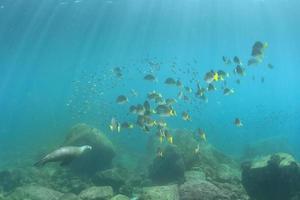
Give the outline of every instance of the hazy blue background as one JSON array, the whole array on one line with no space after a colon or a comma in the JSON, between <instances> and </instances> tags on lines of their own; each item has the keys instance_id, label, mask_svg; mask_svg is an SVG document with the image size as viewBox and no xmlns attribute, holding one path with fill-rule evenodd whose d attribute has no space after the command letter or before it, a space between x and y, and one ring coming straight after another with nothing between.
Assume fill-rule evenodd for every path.
<instances>
[{"instance_id":1,"label":"hazy blue background","mask_svg":"<svg viewBox=\"0 0 300 200\"><path fill-rule=\"evenodd\" d=\"M61 143L65 133L76 122L83 121L107 131L107 124L112 116L126 116L127 109L110 103L119 93L129 92L131 88L143 91L142 83L148 87L147 91L154 89L166 91L166 87L161 84L166 76L172 75L169 68L171 62L176 60L178 68L186 68L188 62L199 70L201 81L205 72L211 68L228 70L222 64L221 57L239 55L245 64L250 54L253 43L258 40L269 42L265 58L266 62L270 62L275 66L274 70L266 69L266 63L260 68L248 72L241 85L231 84L236 89L236 95L224 98L220 93L210 95L208 104L200 105L201 111L192 112L193 121L189 124L179 121L175 127L183 127L195 129L199 126L206 129L209 141L225 152L235 155L240 155L244 145L265 138L278 135L287 137L295 154L299 153L300 103L299 79L300 47L300 2L296 0L115 0L83 0L79 2L67 0L0 0L0 159L5 161L2 165L15 162L17 157L17 162L22 163L24 159L31 159L34 151ZM74 97L74 80L88 81L95 72L101 81L101 87L97 86L103 93L101 97L88 96L94 105L90 111L80 119L71 117L74 115L66 105L70 98L80 99L80 92ZM144 58L152 58L165 63L159 74L161 81L155 86L142 81L143 75L133 70L137 68L142 69L145 65ZM111 89L112 82L110 69L115 66L122 66L130 72L131 81L121 80L118 89ZM244 128L238 129L231 123L236 116L244 120ZM258 77L265 76L265 84L250 79L254 73ZM136 146L124 133L123 139L127 145ZM180 109L194 110L187 105L182 105ZM190 77L177 74L184 81ZM144 93L138 102L143 102ZM171 93L176 95L175 91L167 91Z\"/></svg>"}]
</instances>

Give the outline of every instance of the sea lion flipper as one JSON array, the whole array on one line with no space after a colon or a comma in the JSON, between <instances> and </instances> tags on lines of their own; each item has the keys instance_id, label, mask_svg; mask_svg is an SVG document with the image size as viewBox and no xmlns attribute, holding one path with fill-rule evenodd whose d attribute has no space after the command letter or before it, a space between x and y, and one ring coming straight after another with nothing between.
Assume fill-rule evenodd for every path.
<instances>
[{"instance_id":1,"label":"sea lion flipper","mask_svg":"<svg viewBox=\"0 0 300 200\"><path fill-rule=\"evenodd\" d=\"M44 158L35 163L34 164L33 166L37 167L41 167L44 166L44 165L46 162Z\"/></svg>"},{"instance_id":2,"label":"sea lion flipper","mask_svg":"<svg viewBox=\"0 0 300 200\"><path fill-rule=\"evenodd\" d=\"M70 164L73 160L73 158L68 158L70 159L66 159L60 163L60 166L65 166Z\"/></svg>"}]
</instances>

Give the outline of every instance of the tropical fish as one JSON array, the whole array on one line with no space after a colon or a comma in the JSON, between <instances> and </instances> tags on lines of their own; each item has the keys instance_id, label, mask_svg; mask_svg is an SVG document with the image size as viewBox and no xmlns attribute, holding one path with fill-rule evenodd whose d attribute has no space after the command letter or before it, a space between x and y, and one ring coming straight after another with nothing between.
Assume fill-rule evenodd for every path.
<instances>
[{"instance_id":1,"label":"tropical fish","mask_svg":"<svg viewBox=\"0 0 300 200\"><path fill-rule=\"evenodd\" d=\"M240 76L244 76L245 74L245 67L244 69L241 65L237 65L234 70L234 73L240 75Z\"/></svg>"},{"instance_id":2,"label":"tropical fish","mask_svg":"<svg viewBox=\"0 0 300 200\"><path fill-rule=\"evenodd\" d=\"M167 127L167 123L162 119L160 119L156 120L156 123L155 123L158 128L163 128Z\"/></svg>"},{"instance_id":3,"label":"tropical fish","mask_svg":"<svg viewBox=\"0 0 300 200\"><path fill-rule=\"evenodd\" d=\"M154 98L154 100L158 98L162 98L162 95L159 93L155 91L153 91L149 93L148 92L147 97L148 99L153 100Z\"/></svg>"},{"instance_id":4,"label":"tropical fish","mask_svg":"<svg viewBox=\"0 0 300 200\"><path fill-rule=\"evenodd\" d=\"M226 88L228 87L224 88L223 92L224 96L225 94L226 96L234 93L234 90L230 88Z\"/></svg>"},{"instance_id":5,"label":"tropical fish","mask_svg":"<svg viewBox=\"0 0 300 200\"><path fill-rule=\"evenodd\" d=\"M146 102L145 100L143 105L145 109L145 111L150 111L151 107L149 101L146 100Z\"/></svg>"},{"instance_id":6,"label":"tropical fish","mask_svg":"<svg viewBox=\"0 0 300 200\"><path fill-rule=\"evenodd\" d=\"M182 82L179 80L176 81L176 86L179 88L183 87L182 86Z\"/></svg>"},{"instance_id":7,"label":"tropical fish","mask_svg":"<svg viewBox=\"0 0 300 200\"><path fill-rule=\"evenodd\" d=\"M201 129L198 129L198 133L201 140L205 142L207 141L206 137L206 133Z\"/></svg>"},{"instance_id":8,"label":"tropical fish","mask_svg":"<svg viewBox=\"0 0 300 200\"><path fill-rule=\"evenodd\" d=\"M119 95L116 100L117 103L120 104L124 104L128 102L128 98L124 95Z\"/></svg>"},{"instance_id":9,"label":"tropical fish","mask_svg":"<svg viewBox=\"0 0 300 200\"><path fill-rule=\"evenodd\" d=\"M177 83L177 81L173 78L170 77L166 79L164 83L168 85L176 85Z\"/></svg>"},{"instance_id":10,"label":"tropical fish","mask_svg":"<svg viewBox=\"0 0 300 200\"><path fill-rule=\"evenodd\" d=\"M173 136L169 134L168 133L167 139L168 143L173 144Z\"/></svg>"},{"instance_id":11,"label":"tropical fish","mask_svg":"<svg viewBox=\"0 0 300 200\"><path fill-rule=\"evenodd\" d=\"M132 129L134 127L132 123L127 122L123 122L121 125L121 128L130 129Z\"/></svg>"},{"instance_id":12,"label":"tropical fish","mask_svg":"<svg viewBox=\"0 0 300 200\"><path fill-rule=\"evenodd\" d=\"M156 81L156 77L152 74L147 74L144 76L144 80L151 81Z\"/></svg>"},{"instance_id":13,"label":"tropical fish","mask_svg":"<svg viewBox=\"0 0 300 200\"><path fill-rule=\"evenodd\" d=\"M238 118L237 117L234 121L234 124L238 127L242 127L243 125L240 119Z\"/></svg>"},{"instance_id":14,"label":"tropical fish","mask_svg":"<svg viewBox=\"0 0 300 200\"><path fill-rule=\"evenodd\" d=\"M137 104L136 107L136 113L139 115L144 115L146 111L143 105L139 104Z\"/></svg>"},{"instance_id":15,"label":"tropical fish","mask_svg":"<svg viewBox=\"0 0 300 200\"><path fill-rule=\"evenodd\" d=\"M207 89L207 91L215 91L216 90L215 86L211 83L209 83Z\"/></svg>"},{"instance_id":16,"label":"tropical fish","mask_svg":"<svg viewBox=\"0 0 300 200\"><path fill-rule=\"evenodd\" d=\"M230 58L228 58L224 56L223 55L222 59L225 65L229 65L233 62L231 62Z\"/></svg>"},{"instance_id":17,"label":"tropical fish","mask_svg":"<svg viewBox=\"0 0 300 200\"><path fill-rule=\"evenodd\" d=\"M169 98L167 99L166 100L166 104L169 105L169 106L174 104L177 103L177 100L173 98Z\"/></svg>"},{"instance_id":18,"label":"tropical fish","mask_svg":"<svg viewBox=\"0 0 300 200\"><path fill-rule=\"evenodd\" d=\"M119 133L121 129L121 124L113 117L111 120L109 127L112 132L114 132L115 131Z\"/></svg>"},{"instance_id":19,"label":"tropical fish","mask_svg":"<svg viewBox=\"0 0 300 200\"><path fill-rule=\"evenodd\" d=\"M254 57L249 59L247 64L248 66L255 65L260 64L258 63L262 62L262 60L258 58Z\"/></svg>"},{"instance_id":20,"label":"tropical fish","mask_svg":"<svg viewBox=\"0 0 300 200\"><path fill-rule=\"evenodd\" d=\"M240 59L238 58L240 57L235 56L233 59L234 63L238 65L242 65L242 63Z\"/></svg>"},{"instance_id":21,"label":"tropical fish","mask_svg":"<svg viewBox=\"0 0 300 200\"><path fill-rule=\"evenodd\" d=\"M160 104L162 105L158 105L155 110L155 114L156 113L161 116L168 117L172 116L176 116L176 112L172 107L167 105L168 104Z\"/></svg>"},{"instance_id":22,"label":"tropical fish","mask_svg":"<svg viewBox=\"0 0 300 200\"><path fill-rule=\"evenodd\" d=\"M193 90L191 90L193 89L187 86L184 87L184 88L186 92L191 93L192 93Z\"/></svg>"},{"instance_id":23,"label":"tropical fish","mask_svg":"<svg viewBox=\"0 0 300 200\"><path fill-rule=\"evenodd\" d=\"M116 77L121 78L122 76L122 71L120 67L116 67L112 69L113 72Z\"/></svg>"},{"instance_id":24,"label":"tropical fish","mask_svg":"<svg viewBox=\"0 0 300 200\"><path fill-rule=\"evenodd\" d=\"M204 96L206 91L207 91L206 88L200 87L197 89L197 91L195 95L198 97L200 97Z\"/></svg>"},{"instance_id":25,"label":"tropical fish","mask_svg":"<svg viewBox=\"0 0 300 200\"><path fill-rule=\"evenodd\" d=\"M206 73L204 79L205 82L209 84L210 83L214 82L215 81L219 81L220 79L218 72L214 72L212 69L211 71Z\"/></svg>"},{"instance_id":26,"label":"tropical fish","mask_svg":"<svg viewBox=\"0 0 300 200\"><path fill-rule=\"evenodd\" d=\"M199 154L200 152L200 145L198 144L194 151L195 154Z\"/></svg>"},{"instance_id":27,"label":"tropical fish","mask_svg":"<svg viewBox=\"0 0 300 200\"><path fill-rule=\"evenodd\" d=\"M182 99L184 95L182 91L179 91L177 95L178 100L179 99Z\"/></svg>"},{"instance_id":28,"label":"tropical fish","mask_svg":"<svg viewBox=\"0 0 300 200\"><path fill-rule=\"evenodd\" d=\"M182 111L182 119L185 121L191 121L191 117L188 113L184 111L183 113Z\"/></svg>"},{"instance_id":29,"label":"tropical fish","mask_svg":"<svg viewBox=\"0 0 300 200\"><path fill-rule=\"evenodd\" d=\"M156 121L152 119L148 116L144 116L144 125L146 125L148 127L152 127L156 125Z\"/></svg>"},{"instance_id":30,"label":"tropical fish","mask_svg":"<svg viewBox=\"0 0 300 200\"><path fill-rule=\"evenodd\" d=\"M157 157L162 158L163 156L163 152L161 148L159 148L161 147L157 148Z\"/></svg>"},{"instance_id":31,"label":"tropical fish","mask_svg":"<svg viewBox=\"0 0 300 200\"><path fill-rule=\"evenodd\" d=\"M155 98L155 103L160 104L165 104L165 101L163 97L161 96L159 96Z\"/></svg>"},{"instance_id":32,"label":"tropical fish","mask_svg":"<svg viewBox=\"0 0 300 200\"><path fill-rule=\"evenodd\" d=\"M258 41L256 42L255 42L252 48L252 53L250 54L254 57L258 58L262 58L264 55L264 50L268 47L268 43L265 42L265 43Z\"/></svg>"},{"instance_id":33,"label":"tropical fish","mask_svg":"<svg viewBox=\"0 0 300 200\"><path fill-rule=\"evenodd\" d=\"M129 108L129 113L134 114L138 113L137 112L137 107L133 105L132 104Z\"/></svg>"},{"instance_id":34,"label":"tropical fish","mask_svg":"<svg viewBox=\"0 0 300 200\"><path fill-rule=\"evenodd\" d=\"M229 73L226 73L226 72L222 70L218 70L217 75L218 73L218 80L214 80L217 81L219 80L224 81L225 79L225 78L229 77Z\"/></svg>"}]
</instances>

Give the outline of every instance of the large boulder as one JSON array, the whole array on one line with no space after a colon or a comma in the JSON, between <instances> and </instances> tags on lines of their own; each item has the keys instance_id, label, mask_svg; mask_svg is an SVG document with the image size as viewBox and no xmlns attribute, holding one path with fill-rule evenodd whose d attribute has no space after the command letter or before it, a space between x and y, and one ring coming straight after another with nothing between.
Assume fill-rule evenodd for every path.
<instances>
[{"instance_id":1,"label":"large boulder","mask_svg":"<svg viewBox=\"0 0 300 200\"><path fill-rule=\"evenodd\" d=\"M83 200L108 200L112 198L113 196L113 191L112 187L108 186L102 186L100 187L94 186L91 187L86 189L82 191L79 195L79 197Z\"/></svg>"},{"instance_id":2,"label":"large boulder","mask_svg":"<svg viewBox=\"0 0 300 200\"><path fill-rule=\"evenodd\" d=\"M186 130L182 129L184 130L173 130L174 134L174 143L178 148L181 153L182 154L186 169L189 170L193 167L197 166L199 162L199 158L202 158L195 154L195 150L200 143L200 147L204 146L203 145L203 143L201 143L198 141L193 137L194 133L193 134L190 130Z\"/></svg>"},{"instance_id":3,"label":"large boulder","mask_svg":"<svg viewBox=\"0 0 300 200\"><path fill-rule=\"evenodd\" d=\"M160 199L167 200L179 200L178 186L176 185L169 185L167 186L160 186L144 187L143 190L141 197L138 199L143 200L156 200Z\"/></svg>"},{"instance_id":4,"label":"large boulder","mask_svg":"<svg viewBox=\"0 0 300 200\"><path fill-rule=\"evenodd\" d=\"M98 185L99 186L103 186L108 185L112 186L115 191L118 191L120 187L124 185L127 178L127 170L119 168L111 168L113 169L109 169L97 172L94 176L93 179L94 184Z\"/></svg>"},{"instance_id":5,"label":"large boulder","mask_svg":"<svg viewBox=\"0 0 300 200\"><path fill-rule=\"evenodd\" d=\"M25 185L27 186L22 186L17 188L7 199L12 200L55 200L59 200L63 194L59 192L45 187L34 185Z\"/></svg>"},{"instance_id":6,"label":"large boulder","mask_svg":"<svg viewBox=\"0 0 300 200\"><path fill-rule=\"evenodd\" d=\"M284 153L278 153L272 155L266 156L249 162L243 163L242 168L242 182L244 186L250 197L256 200L281 200L285 199L287 200L300 198L299 193L300 195L300 169L299 165L291 155Z\"/></svg>"},{"instance_id":7,"label":"large boulder","mask_svg":"<svg viewBox=\"0 0 300 200\"><path fill-rule=\"evenodd\" d=\"M207 142L202 141L198 138L193 138L194 133L188 130L176 130L174 137L174 143L178 149L182 156L184 161L185 167L188 170L192 170L195 168L199 168L199 170L203 172L208 178L216 180L220 182L228 182L235 183L240 181L241 177L239 164ZM195 149L199 146L199 153L195 153Z\"/></svg>"},{"instance_id":8,"label":"large boulder","mask_svg":"<svg viewBox=\"0 0 300 200\"><path fill-rule=\"evenodd\" d=\"M195 181L190 181L186 182L180 186L179 191L180 196L180 200L218 200L216 199L225 200L231 200L229 196L213 184L205 180L193 180Z\"/></svg>"},{"instance_id":9,"label":"large boulder","mask_svg":"<svg viewBox=\"0 0 300 200\"><path fill-rule=\"evenodd\" d=\"M106 169L110 168L112 164L112 160L115 155L115 148L111 142L102 132L95 128L89 126L85 124L78 124L72 128L66 137L65 141L62 145L67 146L74 145L78 146L85 145L89 145L93 147L92 151L88 152L71 163L71 168L79 172L88 173L93 173L97 171Z\"/></svg>"},{"instance_id":10,"label":"large boulder","mask_svg":"<svg viewBox=\"0 0 300 200\"><path fill-rule=\"evenodd\" d=\"M185 167L182 155L179 151L177 147L174 145L168 145L163 151L163 156L161 157L156 157L153 161L149 168L149 176L152 181L159 184L164 184L175 181L179 182L183 181L184 177L184 173Z\"/></svg>"}]
</instances>

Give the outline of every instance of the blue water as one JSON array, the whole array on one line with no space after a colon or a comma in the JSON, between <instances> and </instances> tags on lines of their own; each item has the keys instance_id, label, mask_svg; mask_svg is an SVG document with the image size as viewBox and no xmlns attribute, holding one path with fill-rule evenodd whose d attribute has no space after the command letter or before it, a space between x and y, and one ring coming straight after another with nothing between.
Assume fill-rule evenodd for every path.
<instances>
[{"instance_id":1,"label":"blue water","mask_svg":"<svg viewBox=\"0 0 300 200\"><path fill-rule=\"evenodd\" d=\"M135 121L134 117L127 114L129 105L143 102L148 91L156 90L168 97L175 97L179 91L163 84L165 78L169 77L180 78L184 84L195 89L195 84L189 84L190 75L179 71L175 75L169 68L175 61L177 69L184 71L191 68L196 69L199 74L198 78L204 85L203 78L204 74L211 69L222 69L231 73L234 67L223 65L222 55L232 57L238 55L245 64L251 53L252 46L256 40L268 42L269 46L266 50L264 61L260 66L249 69L239 85L235 84L232 74L227 83L236 90L233 96L223 96L220 90L208 95L209 100L206 104L194 98L192 103L181 102L175 106L179 114L187 109L193 118L191 122L182 121L180 117L170 120L170 127L194 130L201 127L205 129L209 143L214 145L225 153L237 157L242 156L245 145L272 137L279 136L287 139L293 155L299 158L300 100L299 82L300 44L300 2L296 0L175 0L38 0L0 0L0 157L3 161L0 165L5 166L28 164L35 158L36 152L42 149L49 149L60 143L71 126L80 122L88 123L102 130L114 141L129 151L136 152L144 150L149 136L137 128L118 135L110 134L108 127L111 118L116 117L125 121ZM148 60L161 63L161 69L157 73L158 83L148 83L143 80L144 73L149 71ZM128 94L130 104L123 106L115 104L115 98L120 94ZM116 66L123 66L124 76L120 81L110 72ZM238 128L233 125L233 121L237 116L243 120L244 127ZM130 89L135 89L140 95L136 98L130 98ZM275 66L272 71L265 66L270 62ZM259 81L262 76L266 78L263 84ZM255 82L250 78L255 75Z\"/></svg>"}]
</instances>

